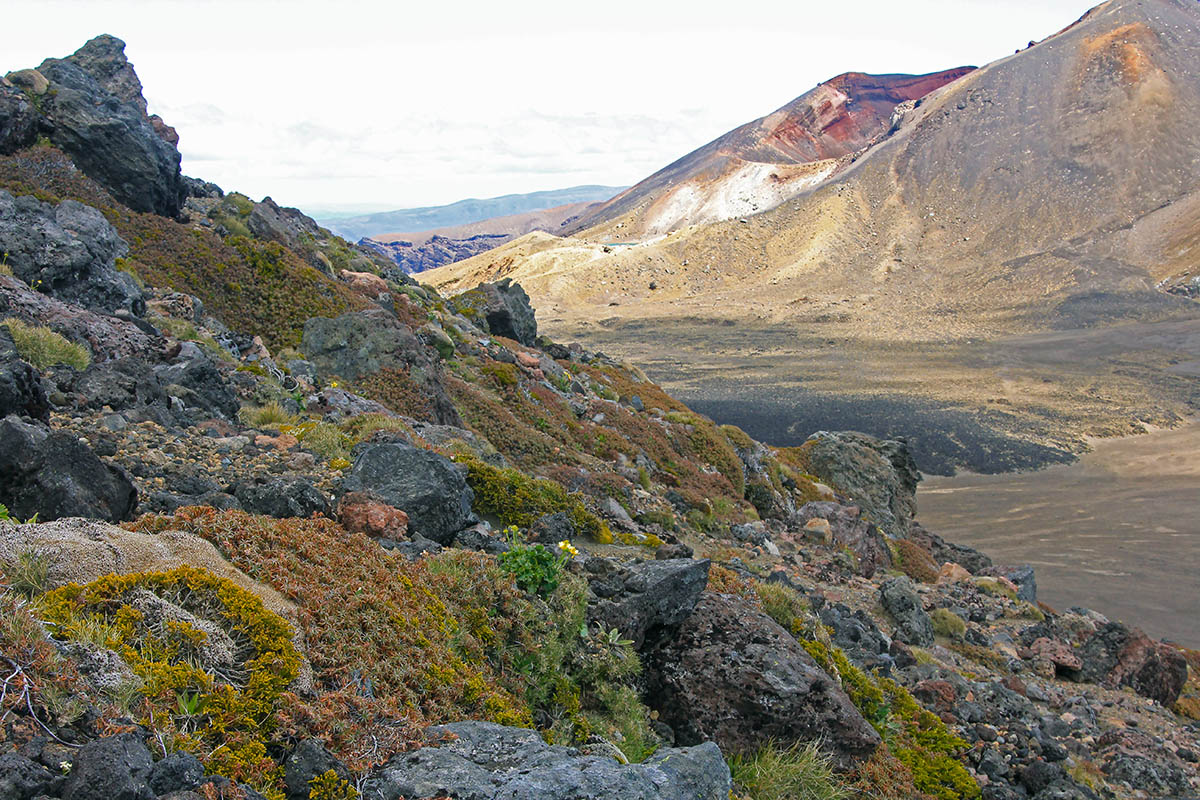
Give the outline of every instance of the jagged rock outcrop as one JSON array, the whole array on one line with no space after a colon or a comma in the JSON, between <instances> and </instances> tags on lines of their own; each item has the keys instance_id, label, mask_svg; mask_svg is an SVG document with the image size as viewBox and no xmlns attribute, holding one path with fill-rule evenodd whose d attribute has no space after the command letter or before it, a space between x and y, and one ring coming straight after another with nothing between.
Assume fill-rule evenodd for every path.
<instances>
[{"instance_id":1,"label":"jagged rock outcrop","mask_svg":"<svg viewBox=\"0 0 1200 800\"><path fill-rule=\"evenodd\" d=\"M1139 629L1130 627L1120 622L1109 622L1098 630L1078 649L1078 656L1083 665L1081 673L1084 680L1112 686L1128 686L1141 695L1170 706L1178 697L1188 676L1188 663L1178 650L1151 639Z\"/></svg>"},{"instance_id":2,"label":"jagged rock outcrop","mask_svg":"<svg viewBox=\"0 0 1200 800\"><path fill-rule=\"evenodd\" d=\"M904 537L916 512L916 487L921 477L906 442L901 439L885 440L853 431L833 432L822 431L812 435L805 445L812 471L849 496L861 507L867 519L891 536Z\"/></svg>"},{"instance_id":3,"label":"jagged rock outcrop","mask_svg":"<svg viewBox=\"0 0 1200 800\"><path fill-rule=\"evenodd\" d=\"M527 346L534 346L537 338L537 325L534 311L523 288L508 278L495 283L486 283L454 297L453 302L459 312L494 335L507 337Z\"/></svg>"},{"instance_id":4,"label":"jagged rock outcrop","mask_svg":"<svg viewBox=\"0 0 1200 800\"><path fill-rule=\"evenodd\" d=\"M138 315L144 313L145 303L142 292L131 276L115 269L116 259L127 254L129 248L106 218L96 209L73 200L64 200L56 206L41 202L32 196L15 197L0 189L0 249L6 256L5 260L14 275L39 291L88 309L109 312L124 309Z\"/></svg>"},{"instance_id":5,"label":"jagged rock outcrop","mask_svg":"<svg viewBox=\"0 0 1200 800\"><path fill-rule=\"evenodd\" d=\"M691 614L707 584L710 561L679 558L638 563L623 568L604 559L589 559L586 565L591 591L588 613L589 624L599 623L607 629L616 628L639 649L650 639L681 623Z\"/></svg>"},{"instance_id":6,"label":"jagged rock outcrop","mask_svg":"<svg viewBox=\"0 0 1200 800\"><path fill-rule=\"evenodd\" d=\"M80 169L107 189L114 197L134 210L174 217L181 211L187 192L180 170L181 155L171 140L170 129L159 121L158 130L148 115L140 84L124 54L124 42L109 35L96 37L66 59L47 59L37 69L51 83L43 104L41 126L55 145L69 154Z\"/></svg>"},{"instance_id":7,"label":"jagged rock outcrop","mask_svg":"<svg viewBox=\"0 0 1200 800\"><path fill-rule=\"evenodd\" d=\"M0 79L0 155L7 155L34 142L37 134L38 116L33 105L25 93L6 79Z\"/></svg>"},{"instance_id":8,"label":"jagged rock outcrop","mask_svg":"<svg viewBox=\"0 0 1200 800\"><path fill-rule=\"evenodd\" d=\"M934 632L932 622L923 605L912 581L906 575L886 580L879 587L880 602L897 624L895 636L910 646L927 647L934 643Z\"/></svg>"},{"instance_id":9,"label":"jagged rock outcrop","mask_svg":"<svg viewBox=\"0 0 1200 800\"><path fill-rule=\"evenodd\" d=\"M366 780L362 795L373 800L400 800L406 797L452 796L458 800L515 800L526 798L570 798L574 800L601 800L606 797L627 800L728 800L732 782L720 750L711 743L685 748L665 748L641 763L624 765L607 756L584 755L571 748L547 745L536 731L507 727L485 722L460 722L429 729L428 735L433 742L441 735L451 739L437 746L398 755L376 771Z\"/></svg>"},{"instance_id":10,"label":"jagged rock outcrop","mask_svg":"<svg viewBox=\"0 0 1200 800\"><path fill-rule=\"evenodd\" d=\"M365 443L357 452L353 466L342 484L345 492L361 492L407 513L409 531L441 544L449 544L456 534L476 521L471 506L474 495L459 468L445 457L401 441Z\"/></svg>"},{"instance_id":11,"label":"jagged rock outcrop","mask_svg":"<svg viewBox=\"0 0 1200 800\"><path fill-rule=\"evenodd\" d=\"M805 525L814 520L826 520L829 524L830 544L846 548L854 554L859 574L871 578L877 571L891 566L891 557L885 538L874 524L862 519L859 508L855 506L845 506L835 502L822 501L807 503L798 510L792 519L794 524Z\"/></svg>"},{"instance_id":12,"label":"jagged rock outcrop","mask_svg":"<svg viewBox=\"0 0 1200 800\"><path fill-rule=\"evenodd\" d=\"M735 596L704 592L694 610L674 634L663 639L644 654L647 702L674 731L676 743L691 744L707 740L716 741L725 752L753 751L770 740L781 742L821 740L826 748L845 763L870 756L881 739L845 695L789 632L745 601Z\"/></svg>"}]
</instances>

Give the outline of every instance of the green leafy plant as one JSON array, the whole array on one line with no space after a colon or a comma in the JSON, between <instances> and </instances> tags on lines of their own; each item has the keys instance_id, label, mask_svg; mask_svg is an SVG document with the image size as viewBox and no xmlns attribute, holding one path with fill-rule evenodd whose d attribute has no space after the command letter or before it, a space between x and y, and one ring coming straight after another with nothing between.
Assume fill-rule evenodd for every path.
<instances>
[{"instance_id":1,"label":"green leafy plant","mask_svg":"<svg viewBox=\"0 0 1200 800\"><path fill-rule=\"evenodd\" d=\"M545 597L556 591L562 577L563 566L570 557L578 551L567 540L558 544L558 553L553 552L541 544L527 545L520 541L519 530L516 526L510 526L504 531L510 543L509 549L497 558L501 566L513 575L518 586L525 591Z\"/></svg>"}]
</instances>

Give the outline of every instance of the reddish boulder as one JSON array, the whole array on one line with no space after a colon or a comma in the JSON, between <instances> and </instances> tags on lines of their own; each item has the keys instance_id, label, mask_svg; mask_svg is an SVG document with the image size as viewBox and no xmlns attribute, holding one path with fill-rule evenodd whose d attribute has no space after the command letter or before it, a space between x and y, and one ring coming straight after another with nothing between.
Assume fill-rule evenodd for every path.
<instances>
[{"instance_id":1,"label":"reddish boulder","mask_svg":"<svg viewBox=\"0 0 1200 800\"><path fill-rule=\"evenodd\" d=\"M340 523L347 531L363 533L373 538L400 540L407 537L408 517L404 511L381 502L366 494L358 492L349 492L341 498L337 510L337 517Z\"/></svg>"},{"instance_id":2,"label":"reddish boulder","mask_svg":"<svg viewBox=\"0 0 1200 800\"><path fill-rule=\"evenodd\" d=\"M1184 656L1175 648L1151 639L1142 631L1119 622L1110 622L1102 627L1083 644L1077 653L1082 661L1081 677L1086 681L1100 683L1111 687L1128 686L1141 695L1169 706L1176 701L1187 679L1188 667Z\"/></svg>"},{"instance_id":3,"label":"reddish boulder","mask_svg":"<svg viewBox=\"0 0 1200 800\"><path fill-rule=\"evenodd\" d=\"M1065 673L1069 675L1077 674L1083 667L1083 662L1068 644L1044 637L1040 637L1032 642L1029 648L1029 655L1033 662L1034 672L1045 677L1051 677Z\"/></svg>"}]
</instances>

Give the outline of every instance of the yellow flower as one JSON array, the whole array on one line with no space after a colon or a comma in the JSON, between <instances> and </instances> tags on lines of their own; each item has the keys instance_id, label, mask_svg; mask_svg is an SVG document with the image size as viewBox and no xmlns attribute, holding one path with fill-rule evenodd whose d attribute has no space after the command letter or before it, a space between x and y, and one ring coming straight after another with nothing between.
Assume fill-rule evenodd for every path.
<instances>
[{"instance_id":1,"label":"yellow flower","mask_svg":"<svg viewBox=\"0 0 1200 800\"><path fill-rule=\"evenodd\" d=\"M567 540L562 540L557 545L561 552L574 556L578 554L578 550Z\"/></svg>"}]
</instances>

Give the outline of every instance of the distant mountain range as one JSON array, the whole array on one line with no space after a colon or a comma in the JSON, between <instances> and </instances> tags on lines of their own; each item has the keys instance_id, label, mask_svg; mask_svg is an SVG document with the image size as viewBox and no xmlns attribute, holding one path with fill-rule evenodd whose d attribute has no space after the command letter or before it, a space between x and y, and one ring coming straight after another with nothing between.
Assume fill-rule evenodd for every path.
<instances>
[{"instance_id":1,"label":"distant mountain range","mask_svg":"<svg viewBox=\"0 0 1200 800\"><path fill-rule=\"evenodd\" d=\"M447 205L404 209L347 217L335 216L316 218L323 226L351 241L397 232L421 232L478 222L492 218L519 214L571 204L604 201L623 191L624 187L585 185L562 189L507 195L484 199L467 199Z\"/></svg>"}]
</instances>

